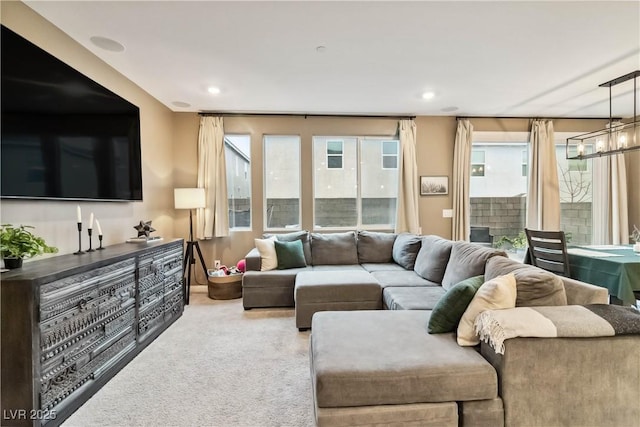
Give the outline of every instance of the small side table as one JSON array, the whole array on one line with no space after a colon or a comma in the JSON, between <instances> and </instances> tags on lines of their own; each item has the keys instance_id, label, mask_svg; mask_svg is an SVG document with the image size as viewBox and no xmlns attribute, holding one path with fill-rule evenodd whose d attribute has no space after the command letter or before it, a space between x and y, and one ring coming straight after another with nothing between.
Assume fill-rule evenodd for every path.
<instances>
[{"instance_id":1,"label":"small side table","mask_svg":"<svg viewBox=\"0 0 640 427\"><path fill-rule=\"evenodd\" d=\"M243 274L231 274L233 275L221 276L208 276L208 298L221 300L230 299L242 298L242 280Z\"/></svg>"}]
</instances>

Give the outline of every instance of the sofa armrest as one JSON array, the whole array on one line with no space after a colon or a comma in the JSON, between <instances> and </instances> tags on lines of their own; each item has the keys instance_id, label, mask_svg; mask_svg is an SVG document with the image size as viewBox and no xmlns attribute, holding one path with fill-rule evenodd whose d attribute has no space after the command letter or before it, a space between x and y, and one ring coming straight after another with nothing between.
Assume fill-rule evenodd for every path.
<instances>
[{"instance_id":1,"label":"sofa armrest","mask_svg":"<svg viewBox=\"0 0 640 427\"><path fill-rule=\"evenodd\" d=\"M563 282L567 298L567 304L572 305L601 304L608 304L609 300L608 290L602 287L589 284L570 278L562 277Z\"/></svg>"},{"instance_id":2,"label":"sofa armrest","mask_svg":"<svg viewBox=\"0 0 640 427\"><path fill-rule=\"evenodd\" d=\"M481 343L481 353L497 370L500 395L504 403L505 425L626 425L640 417L640 406L638 402L640 391L640 335L624 335L620 336L584 338L517 338L506 340L504 354L499 354L486 342Z\"/></svg>"},{"instance_id":3,"label":"sofa armrest","mask_svg":"<svg viewBox=\"0 0 640 427\"><path fill-rule=\"evenodd\" d=\"M245 257L245 271L261 271L261 257L259 252L257 248L253 248Z\"/></svg>"}]
</instances>

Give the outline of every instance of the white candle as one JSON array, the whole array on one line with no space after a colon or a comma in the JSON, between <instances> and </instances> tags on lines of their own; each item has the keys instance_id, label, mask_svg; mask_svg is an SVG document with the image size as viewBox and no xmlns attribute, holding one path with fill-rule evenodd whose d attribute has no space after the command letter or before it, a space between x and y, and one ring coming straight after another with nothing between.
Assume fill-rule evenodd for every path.
<instances>
[{"instance_id":1,"label":"white candle","mask_svg":"<svg viewBox=\"0 0 640 427\"><path fill-rule=\"evenodd\" d=\"M98 219L95 220L95 221L99 237L103 235L101 227Z\"/></svg>"},{"instance_id":2,"label":"white candle","mask_svg":"<svg viewBox=\"0 0 640 427\"><path fill-rule=\"evenodd\" d=\"M91 229L93 228L94 216L93 211L90 215L89 227L87 228Z\"/></svg>"},{"instance_id":3,"label":"white candle","mask_svg":"<svg viewBox=\"0 0 640 427\"><path fill-rule=\"evenodd\" d=\"M82 222L81 209L79 205L77 207L77 222L80 223Z\"/></svg>"}]
</instances>

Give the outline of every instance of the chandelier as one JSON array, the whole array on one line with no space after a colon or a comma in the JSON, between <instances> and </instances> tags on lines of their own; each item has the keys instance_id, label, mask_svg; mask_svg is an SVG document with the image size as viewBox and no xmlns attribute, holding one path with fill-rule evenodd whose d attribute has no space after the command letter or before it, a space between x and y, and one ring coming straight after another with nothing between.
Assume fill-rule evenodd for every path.
<instances>
[{"instance_id":1,"label":"chandelier","mask_svg":"<svg viewBox=\"0 0 640 427\"><path fill-rule=\"evenodd\" d=\"M585 159L589 158L615 154L637 149L640 149L640 122L637 115L636 103L637 91L636 80L640 75L640 70L635 71L599 85L599 87L609 87L609 122L606 128L596 131L568 138L566 144L566 159ZM633 116L630 122L614 122L612 114L612 87L628 81L633 79Z\"/></svg>"}]
</instances>

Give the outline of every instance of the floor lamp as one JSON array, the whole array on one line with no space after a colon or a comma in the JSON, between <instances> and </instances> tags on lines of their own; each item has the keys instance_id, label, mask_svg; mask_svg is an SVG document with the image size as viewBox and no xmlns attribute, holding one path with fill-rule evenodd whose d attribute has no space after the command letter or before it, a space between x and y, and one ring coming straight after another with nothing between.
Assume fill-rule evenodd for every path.
<instances>
[{"instance_id":1,"label":"floor lamp","mask_svg":"<svg viewBox=\"0 0 640 427\"><path fill-rule=\"evenodd\" d=\"M193 209L201 208L205 208L205 192L204 188L174 188L174 199L175 209L189 209L189 217L190 223L189 234L183 262L183 275L185 278L183 288L185 292L184 297L185 304L189 304L189 299L191 280L192 266L196 263L194 250L196 251L201 263L205 277L207 277L207 268L198 241L195 241L193 235L193 226L192 213Z\"/></svg>"}]
</instances>

